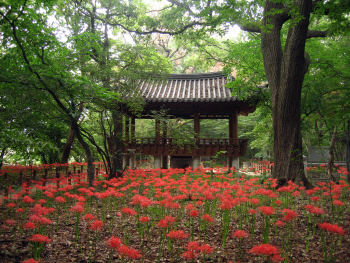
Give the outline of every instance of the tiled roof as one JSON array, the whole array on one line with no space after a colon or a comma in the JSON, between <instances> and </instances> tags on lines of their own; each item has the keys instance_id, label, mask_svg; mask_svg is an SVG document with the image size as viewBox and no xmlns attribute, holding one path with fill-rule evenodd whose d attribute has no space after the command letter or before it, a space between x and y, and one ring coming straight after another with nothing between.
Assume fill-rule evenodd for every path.
<instances>
[{"instance_id":1,"label":"tiled roof","mask_svg":"<svg viewBox=\"0 0 350 263\"><path fill-rule=\"evenodd\" d=\"M214 73L192 74L171 74L168 78L164 79L155 78L151 80L140 81L138 88L139 89L137 93L144 97L147 102L205 102L214 101L218 102L223 101L236 101L235 97L231 95L231 91L225 87L228 78L221 72L212 72Z\"/></svg>"}]
</instances>

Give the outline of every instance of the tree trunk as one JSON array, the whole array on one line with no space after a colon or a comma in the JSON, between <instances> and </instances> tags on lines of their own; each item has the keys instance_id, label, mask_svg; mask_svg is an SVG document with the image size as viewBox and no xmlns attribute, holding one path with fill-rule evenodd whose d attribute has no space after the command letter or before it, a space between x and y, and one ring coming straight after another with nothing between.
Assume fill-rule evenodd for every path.
<instances>
[{"instance_id":1,"label":"tree trunk","mask_svg":"<svg viewBox=\"0 0 350 263\"><path fill-rule=\"evenodd\" d=\"M312 186L305 176L304 171L302 148L301 123L300 117L301 95L302 83L308 67L308 60L305 54L305 44L307 35L310 13L312 9L312 0L304 0L294 1L295 6L298 8L299 13L303 18L297 24L290 27L288 33L286 42L283 52L281 42L281 29L283 25L290 18L287 12L280 13L273 10L284 9L283 5L277 2L267 0L265 6L263 24L266 28L272 24L273 28L269 31L266 29L262 29L262 38L261 42L264 65L265 70L271 92L273 107L274 152L274 161L273 178L277 179L278 187L286 185L288 181L295 181L300 178L307 188L311 188Z\"/></svg>"},{"instance_id":2,"label":"tree trunk","mask_svg":"<svg viewBox=\"0 0 350 263\"><path fill-rule=\"evenodd\" d=\"M123 156L122 149L123 145L122 138L123 127L122 122L122 114L116 109L112 111L112 116L114 127L113 133L110 139L112 148L113 149L112 156L112 167L111 171L109 175L109 178L121 177L123 172Z\"/></svg>"},{"instance_id":3,"label":"tree trunk","mask_svg":"<svg viewBox=\"0 0 350 263\"><path fill-rule=\"evenodd\" d=\"M71 127L75 132L77 138L79 142L84 149L86 156L88 174L88 177L89 187L92 187L95 178L95 174L93 162L94 161L93 158L89 144L84 141L80 132L79 127L77 122L73 122Z\"/></svg>"},{"instance_id":4,"label":"tree trunk","mask_svg":"<svg viewBox=\"0 0 350 263\"><path fill-rule=\"evenodd\" d=\"M331 180L335 182L336 180L336 179L333 174L334 160L334 150L336 138L337 131L337 127L335 126L333 135L331 141L330 147L329 150L329 159L327 168L327 172L330 179Z\"/></svg>"},{"instance_id":5,"label":"tree trunk","mask_svg":"<svg viewBox=\"0 0 350 263\"><path fill-rule=\"evenodd\" d=\"M73 144L75 136L75 130L72 129L71 124L69 127L69 134L62 154L61 161L62 164L68 163L69 158L71 150L71 148Z\"/></svg>"}]
</instances>

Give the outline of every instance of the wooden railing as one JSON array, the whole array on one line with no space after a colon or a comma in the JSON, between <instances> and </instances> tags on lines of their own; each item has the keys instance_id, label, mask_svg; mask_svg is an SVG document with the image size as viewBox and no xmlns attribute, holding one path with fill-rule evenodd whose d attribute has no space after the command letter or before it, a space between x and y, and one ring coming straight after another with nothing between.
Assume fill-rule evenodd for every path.
<instances>
[{"instance_id":1,"label":"wooden railing","mask_svg":"<svg viewBox=\"0 0 350 263\"><path fill-rule=\"evenodd\" d=\"M165 138L138 138L132 139L128 142L130 143L125 142L123 142L127 144L146 145L182 145L186 144L201 145L237 145L244 141L246 141L249 139L240 139L218 138L201 138L195 139L171 138L167 137Z\"/></svg>"},{"instance_id":2,"label":"wooden railing","mask_svg":"<svg viewBox=\"0 0 350 263\"><path fill-rule=\"evenodd\" d=\"M128 141L124 141L124 150L125 154L129 149L133 149L142 154L148 155L156 155L160 154L165 155L170 154L168 155L176 154L174 155L184 156L188 155L215 156L218 151L226 151L226 156L243 156L246 150L248 139L213 138L176 138L166 137L156 138L152 138L135 138Z\"/></svg>"}]
</instances>

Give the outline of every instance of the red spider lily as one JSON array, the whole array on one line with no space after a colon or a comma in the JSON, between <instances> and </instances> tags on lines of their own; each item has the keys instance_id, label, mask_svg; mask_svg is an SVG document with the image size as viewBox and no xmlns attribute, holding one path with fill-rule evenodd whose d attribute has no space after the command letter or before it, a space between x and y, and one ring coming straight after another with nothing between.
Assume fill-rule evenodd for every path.
<instances>
[{"instance_id":1,"label":"red spider lily","mask_svg":"<svg viewBox=\"0 0 350 263\"><path fill-rule=\"evenodd\" d=\"M37 261L32 258L24 261L22 262L24 263L39 263L39 261Z\"/></svg>"},{"instance_id":2,"label":"red spider lily","mask_svg":"<svg viewBox=\"0 0 350 263\"><path fill-rule=\"evenodd\" d=\"M283 209L282 211L283 215L284 213L285 215L283 219L285 221L290 221L295 219L298 215L295 211L288 209Z\"/></svg>"},{"instance_id":3,"label":"red spider lily","mask_svg":"<svg viewBox=\"0 0 350 263\"><path fill-rule=\"evenodd\" d=\"M206 214L202 216L202 219L206 221L211 223L212 222L214 221L212 217L210 215Z\"/></svg>"},{"instance_id":4,"label":"red spider lily","mask_svg":"<svg viewBox=\"0 0 350 263\"><path fill-rule=\"evenodd\" d=\"M248 212L251 214L256 214L256 210L252 209L251 208Z\"/></svg>"},{"instance_id":5,"label":"red spider lily","mask_svg":"<svg viewBox=\"0 0 350 263\"><path fill-rule=\"evenodd\" d=\"M317 202L321 200L322 199L317 196L313 196L312 198L311 196L311 200L314 202Z\"/></svg>"},{"instance_id":6,"label":"red spider lily","mask_svg":"<svg viewBox=\"0 0 350 263\"><path fill-rule=\"evenodd\" d=\"M139 255L139 252L131 248L126 247L128 246L123 245L122 244L118 250L119 253L123 256L130 257L128 258L135 259L140 258L142 257L140 253Z\"/></svg>"},{"instance_id":7,"label":"red spider lily","mask_svg":"<svg viewBox=\"0 0 350 263\"><path fill-rule=\"evenodd\" d=\"M190 250L194 250L199 251L199 247L200 247L198 243L193 241L191 243L190 241L187 245L187 249Z\"/></svg>"},{"instance_id":8,"label":"red spider lily","mask_svg":"<svg viewBox=\"0 0 350 263\"><path fill-rule=\"evenodd\" d=\"M190 211L193 210L194 210L194 206L192 204L188 204L185 208L185 209Z\"/></svg>"},{"instance_id":9,"label":"red spider lily","mask_svg":"<svg viewBox=\"0 0 350 263\"><path fill-rule=\"evenodd\" d=\"M34 203L34 201L31 197L27 196L26 195L23 199L23 202L29 204L30 203Z\"/></svg>"},{"instance_id":10,"label":"red spider lily","mask_svg":"<svg viewBox=\"0 0 350 263\"><path fill-rule=\"evenodd\" d=\"M121 242L119 238L115 237L112 236L108 241L107 239L107 245L116 250L118 250L120 247L122 243Z\"/></svg>"},{"instance_id":11,"label":"red spider lily","mask_svg":"<svg viewBox=\"0 0 350 263\"><path fill-rule=\"evenodd\" d=\"M319 208L320 207L313 206L313 207L309 209L309 212L313 214L319 215L323 215L325 213L323 209Z\"/></svg>"},{"instance_id":12,"label":"red spider lily","mask_svg":"<svg viewBox=\"0 0 350 263\"><path fill-rule=\"evenodd\" d=\"M235 231L232 235L232 237L236 237L240 239L248 236L248 235L245 231L241 230L239 230Z\"/></svg>"},{"instance_id":13,"label":"red spider lily","mask_svg":"<svg viewBox=\"0 0 350 263\"><path fill-rule=\"evenodd\" d=\"M161 219L157 225L161 228L169 227L168 223L169 223L167 220Z\"/></svg>"},{"instance_id":14,"label":"red spider lily","mask_svg":"<svg viewBox=\"0 0 350 263\"><path fill-rule=\"evenodd\" d=\"M340 235L345 235L345 232L343 228L337 225L328 223L324 222L326 223L320 224L319 223L319 227L330 232Z\"/></svg>"},{"instance_id":15,"label":"red spider lily","mask_svg":"<svg viewBox=\"0 0 350 263\"><path fill-rule=\"evenodd\" d=\"M285 223L280 220L279 220L274 224L281 227L285 225Z\"/></svg>"},{"instance_id":16,"label":"red spider lily","mask_svg":"<svg viewBox=\"0 0 350 263\"><path fill-rule=\"evenodd\" d=\"M128 215L133 216L137 214L135 211L129 208L122 208L121 211L122 213Z\"/></svg>"},{"instance_id":17,"label":"red spider lily","mask_svg":"<svg viewBox=\"0 0 350 263\"><path fill-rule=\"evenodd\" d=\"M92 230L93 230L97 231L102 229L103 225L102 221L96 220L95 221L91 223L90 228Z\"/></svg>"},{"instance_id":18,"label":"red spider lily","mask_svg":"<svg viewBox=\"0 0 350 263\"><path fill-rule=\"evenodd\" d=\"M275 203L277 205L281 205L283 202L279 200L276 200Z\"/></svg>"},{"instance_id":19,"label":"red spider lily","mask_svg":"<svg viewBox=\"0 0 350 263\"><path fill-rule=\"evenodd\" d=\"M19 208L15 211L18 213L21 213L25 211L21 208Z\"/></svg>"},{"instance_id":20,"label":"red spider lily","mask_svg":"<svg viewBox=\"0 0 350 263\"><path fill-rule=\"evenodd\" d=\"M16 222L12 219L8 219L4 222L5 224L6 225L11 226L15 226L16 224Z\"/></svg>"},{"instance_id":21,"label":"red spider lily","mask_svg":"<svg viewBox=\"0 0 350 263\"><path fill-rule=\"evenodd\" d=\"M83 206L79 205L77 205L73 206L70 210L70 211L78 213L80 213L84 212L84 210Z\"/></svg>"},{"instance_id":22,"label":"red spider lily","mask_svg":"<svg viewBox=\"0 0 350 263\"><path fill-rule=\"evenodd\" d=\"M186 234L185 234L183 230L179 230L177 231L173 231L169 232L166 236L170 238L171 239L182 239L190 237Z\"/></svg>"},{"instance_id":23,"label":"red spider lily","mask_svg":"<svg viewBox=\"0 0 350 263\"><path fill-rule=\"evenodd\" d=\"M199 211L197 210L191 210L190 213L190 217L195 217L199 215Z\"/></svg>"},{"instance_id":24,"label":"red spider lily","mask_svg":"<svg viewBox=\"0 0 350 263\"><path fill-rule=\"evenodd\" d=\"M43 243L50 243L48 242L52 241L48 236L44 236L40 234L36 234L34 235L30 238L27 239L33 242L37 242L42 244Z\"/></svg>"},{"instance_id":25,"label":"red spider lily","mask_svg":"<svg viewBox=\"0 0 350 263\"><path fill-rule=\"evenodd\" d=\"M59 203L63 203L67 201L63 198L64 197L59 196L55 198L55 201Z\"/></svg>"},{"instance_id":26,"label":"red spider lily","mask_svg":"<svg viewBox=\"0 0 350 263\"><path fill-rule=\"evenodd\" d=\"M145 217L142 217L138 220L143 223L149 222L150 218L149 220L149 217L143 216Z\"/></svg>"},{"instance_id":27,"label":"red spider lily","mask_svg":"<svg viewBox=\"0 0 350 263\"><path fill-rule=\"evenodd\" d=\"M165 216L164 220L165 219L169 224L171 224L175 222L176 222L176 218L175 218L171 216Z\"/></svg>"},{"instance_id":28,"label":"red spider lily","mask_svg":"<svg viewBox=\"0 0 350 263\"><path fill-rule=\"evenodd\" d=\"M252 248L249 252L250 253L258 255L264 255L269 256L273 255L278 254L280 253L278 248L272 245L268 244L263 244L256 246Z\"/></svg>"},{"instance_id":29,"label":"red spider lily","mask_svg":"<svg viewBox=\"0 0 350 263\"><path fill-rule=\"evenodd\" d=\"M41 199L37 202L40 204L45 204L46 202L46 200L45 199Z\"/></svg>"},{"instance_id":30,"label":"red spider lily","mask_svg":"<svg viewBox=\"0 0 350 263\"><path fill-rule=\"evenodd\" d=\"M6 205L8 208L12 208L16 206L14 203L10 203Z\"/></svg>"},{"instance_id":31,"label":"red spider lily","mask_svg":"<svg viewBox=\"0 0 350 263\"><path fill-rule=\"evenodd\" d=\"M31 222L27 222L23 227L27 229L32 229L36 228L36 225L35 224Z\"/></svg>"},{"instance_id":32,"label":"red spider lily","mask_svg":"<svg viewBox=\"0 0 350 263\"><path fill-rule=\"evenodd\" d=\"M203 254L207 255L211 254L213 252L213 248L211 247L207 244L203 244L202 246L199 246L198 250L199 248L199 252L200 250Z\"/></svg>"},{"instance_id":33,"label":"red spider lily","mask_svg":"<svg viewBox=\"0 0 350 263\"><path fill-rule=\"evenodd\" d=\"M345 206L344 202L343 202L339 200L334 200L333 203L334 205L339 206Z\"/></svg>"},{"instance_id":34,"label":"red spider lily","mask_svg":"<svg viewBox=\"0 0 350 263\"><path fill-rule=\"evenodd\" d=\"M94 218L96 217L90 214L86 214L83 219L89 221L96 219Z\"/></svg>"},{"instance_id":35,"label":"red spider lily","mask_svg":"<svg viewBox=\"0 0 350 263\"><path fill-rule=\"evenodd\" d=\"M261 206L263 207L259 207L259 209L264 215L268 216L273 214L274 212L274 211L273 207L269 206Z\"/></svg>"},{"instance_id":36,"label":"red spider lily","mask_svg":"<svg viewBox=\"0 0 350 263\"><path fill-rule=\"evenodd\" d=\"M187 260L196 258L198 256L193 250L189 250L185 252L181 255L181 256L186 259L187 259Z\"/></svg>"},{"instance_id":37,"label":"red spider lily","mask_svg":"<svg viewBox=\"0 0 350 263\"><path fill-rule=\"evenodd\" d=\"M280 254L276 254L274 255L270 258L272 262L282 262L284 258L281 257Z\"/></svg>"}]
</instances>

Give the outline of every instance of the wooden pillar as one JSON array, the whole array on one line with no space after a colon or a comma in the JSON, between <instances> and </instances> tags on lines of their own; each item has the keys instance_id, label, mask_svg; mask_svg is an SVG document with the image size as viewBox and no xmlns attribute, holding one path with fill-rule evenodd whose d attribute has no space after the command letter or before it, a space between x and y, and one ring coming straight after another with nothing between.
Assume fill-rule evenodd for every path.
<instances>
[{"instance_id":1,"label":"wooden pillar","mask_svg":"<svg viewBox=\"0 0 350 263\"><path fill-rule=\"evenodd\" d=\"M68 172L68 185L72 185L72 177L71 172ZM74 167L75 167L75 166L74 165Z\"/></svg>"},{"instance_id":2,"label":"wooden pillar","mask_svg":"<svg viewBox=\"0 0 350 263\"><path fill-rule=\"evenodd\" d=\"M230 115L229 122L229 138L232 139L238 139L238 117L237 110L234 110L232 114ZM235 140L234 142L236 142Z\"/></svg>"},{"instance_id":3,"label":"wooden pillar","mask_svg":"<svg viewBox=\"0 0 350 263\"><path fill-rule=\"evenodd\" d=\"M160 124L160 120L155 120L155 136L156 138L160 138L161 136L161 132L160 127L161 129Z\"/></svg>"},{"instance_id":4,"label":"wooden pillar","mask_svg":"<svg viewBox=\"0 0 350 263\"><path fill-rule=\"evenodd\" d=\"M195 139L196 144L199 144L200 132L200 112L199 114L198 112L194 114L194 129L196 140ZM192 166L194 169L199 167L200 166L201 156L193 156L192 162Z\"/></svg>"},{"instance_id":5,"label":"wooden pillar","mask_svg":"<svg viewBox=\"0 0 350 263\"><path fill-rule=\"evenodd\" d=\"M131 119L131 125L130 127L131 131L130 138L131 136L130 141L134 142L135 136L135 116L132 116Z\"/></svg>"},{"instance_id":6,"label":"wooden pillar","mask_svg":"<svg viewBox=\"0 0 350 263\"><path fill-rule=\"evenodd\" d=\"M130 123L129 116L126 116L125 119L125 141L128 142L129 142L129 133Z\"/></svg>"},{"instance_id":7,"label":"wooden pillar","mask_svg":"<svg viewBox=\"0 0 350 263\"><path fill-rule=\"evenodd\" d=\"M199 139L200 133L200 113L195 113L194 116L194 131L197 135Z\"/></svg>"},{"instance_id":8,"label":"wooden pillar","mask_svg":"<svg viewBox=\"0 0 350 263\"><path fill-rule=\"evenodd\" d=\"M161 133L160 120L155 120L155 130L156 144L160 144L161 137ZM154 169L161 168L162 163L161 162L161 155L157 155L155 156L154 157Z\"/></svg>"}]
</instances>

